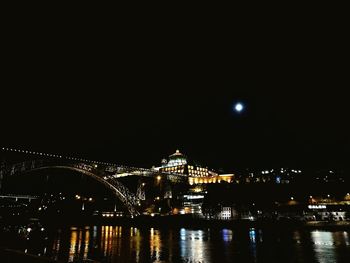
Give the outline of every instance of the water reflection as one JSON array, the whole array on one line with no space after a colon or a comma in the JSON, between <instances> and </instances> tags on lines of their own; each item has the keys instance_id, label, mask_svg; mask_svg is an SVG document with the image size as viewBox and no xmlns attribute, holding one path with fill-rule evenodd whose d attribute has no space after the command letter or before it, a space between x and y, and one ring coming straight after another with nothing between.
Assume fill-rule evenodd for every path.
<instances>
[{"instance_id":1,"label":"water reflection","mask_svg":"<svg viewBox=\"0 0 350 263\"><path fill-rule=\"evenodd\" d=\"M222 237L223 241L228 242L232 241L232 230L227 229L223 229L222 232Z\"/></svg>"},{"instance_id":2,"label":"water reflection","mask_svg":"<svg viewBox=\"0 0 350 263\"><path fill-rule=\"evenodd\" d=\"M61 230L57 231L57 238L54 239L52 251L52 257L54 260L58 260L59 253L60 249L61 235L60 237L61 231L59 231Z\"/></svg>"},{"instance_id":3,"label":"water reflection","mask_svg":"<svg viewBox=\"0 0 350 263\"><path fill-rule=\"evenodd\" d=\"M23 247L29 253L37 251L62 262L76 262L86 260L95 260L99 262L225 262L297 262L301 263L308 262L335 262L339 263L348 262L350 252L349 231L324 231L294 230L249 228L232 230L228 228L220 229L190 229L186 228L174 229L140 228L125 226L89 226L85 227L73 227L58 229L51 231L52 235L42 247L33 247L36 243L31 243L32 247Z\"/></svg>"},{"instance_id":4,"label":"water reflection","mask_svg":"<svg viewBox=\"0 0 350 263\"><path fill-rule=\"evenodd\" d=\"M335 262L339 262L337 250L343 246L349 246L348 233L344 231L342 232L316 231L312 231L311 236L314 246L315 256L318 262L322 263Z\"/></svg>"},{"instance_id":5,"label":"water reflection","mask_svg":"<svg viewBox=\"0 0 350 263\"><path fill-rule=\"evenodd\" d=\"M252 257L254 262L257 262L258 258L257 257L257 248L256 233L255 228L251 228L249 231L250 244L251 254L252 252Z\"/></svg>"},{"instance_id":6,"label":"water reflection","mask_svg":"<svg viewBox=\"0 0 350 263\"><path fill-rule=\"evenodd\" d=\"M134 255L133 257L135 258L135 262L140 262L141 241L141 237L140 230L137 228L135 228L131 227L130 231L130 235L131 239L130 240L130 246L131 250Z\"/></svg>"},{"instance_id":7,"label":"water reflection","mask_svg":"<svg viewBox=\"0 0 350 263\"><path fill-rule=\"evenodd\" d=\"M87 260L89 248L90 234L89 226L82 229L73 227L71 229L70 244L68 262L72 262L76 259L80 259ZM57 256L59 249L60 239L57 239L54 243L53 249L56 253L55 259Z\"/></svg>"},{"instance_id":8,"label":"water reflection","mask_svg":"<svg viewBox=\"0 0 350 263\"><path fill-rule=\"evenodd\" d=\"M210 257L210 250L208 242L204 238L205 234L203 230L190 230L182 228L180 231L180 235L181 239L179 243L180 247L180 254L181 258L187 260L187 262L208 262Z\"/></svg>"},{"instance_id":9,"label":"water reflection","mask_svg":"<svg viewBox=\"0 0 350 263\"><path fill-rule=\"evenodd\" d=\"M154 230L154 228L151 228L150 231L150 249L151 257L154 262L159 262L160 260L161 244L160 231L158 230Z\"/></svg>"}]
</instances>

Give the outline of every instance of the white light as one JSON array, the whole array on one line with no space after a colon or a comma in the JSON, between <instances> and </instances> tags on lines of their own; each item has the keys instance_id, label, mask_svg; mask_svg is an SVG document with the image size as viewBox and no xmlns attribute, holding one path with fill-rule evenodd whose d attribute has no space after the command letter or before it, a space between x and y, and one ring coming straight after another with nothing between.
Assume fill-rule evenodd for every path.
<instances>
[{"instance_id":1,"label":"white light","mask_svg":"<svg viewBox=\"0 0 350 263\"><path fill-rule=\"evenodd\" d=\"M236 103L234 107L235 111L237 112L241 112L242 111L244 107L242 103Z\"/></svg>"},{"instance_id":2,"label":"white light","mask_svg":"<svg viewBox=\"0 0 350 263\"><path fill-rule=\"evenodd\" d=\"M311 209L326 209L326 206L324 205L309 205L308 208Z\"/></svg>"}]
</instances>

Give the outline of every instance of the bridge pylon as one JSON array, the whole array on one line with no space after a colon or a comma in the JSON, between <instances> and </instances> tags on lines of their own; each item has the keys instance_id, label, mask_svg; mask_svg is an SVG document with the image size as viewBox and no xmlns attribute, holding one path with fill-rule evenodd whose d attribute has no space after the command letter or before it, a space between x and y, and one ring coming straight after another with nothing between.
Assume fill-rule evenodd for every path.
<instances>
[{"instance_id":1,"label":"bridge pylon","mask_svg":"<svg viewBox=\"0 0 350 263\"><path fill-rule=\"evenodd\" d=\"M146 199L145 194L145 183L140 180L138 184L136 195L136 197L140 200L144 201Z\"/></svg>"}]
</instances>

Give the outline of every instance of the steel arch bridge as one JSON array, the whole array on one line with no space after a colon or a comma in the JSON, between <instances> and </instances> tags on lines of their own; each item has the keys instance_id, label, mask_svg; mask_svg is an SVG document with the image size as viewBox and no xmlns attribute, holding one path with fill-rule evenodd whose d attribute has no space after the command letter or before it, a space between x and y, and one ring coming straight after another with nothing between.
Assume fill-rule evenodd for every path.
<instances>
[{"instance_id":1,"label":"steel arch bridge","mask_svg":"<svg viewBox=\"0 0 350 263\"><path fill-rule=\"evenodd\" d=\"M160 172L156 170L150 169L121 166L110 164L101 164L85 162L79 162L71 160L58 159L44 160L37 160L27 161L8 166L2 167L0 169L0 190L1 188L1 182L4 177L13 176L32 171L54 168L55 169L66 169L76 171L92 178L96 180L112 191L115 196L126 206L131 216L138 216L140 213L138 209L144 196L138 189L137 194L132 193L129 189L120 182L117 178L128 176L143 176L150 177L161 176L173 181L183 181L187 179L183 176L185 175Z\"/></svg>"}]
</instances>

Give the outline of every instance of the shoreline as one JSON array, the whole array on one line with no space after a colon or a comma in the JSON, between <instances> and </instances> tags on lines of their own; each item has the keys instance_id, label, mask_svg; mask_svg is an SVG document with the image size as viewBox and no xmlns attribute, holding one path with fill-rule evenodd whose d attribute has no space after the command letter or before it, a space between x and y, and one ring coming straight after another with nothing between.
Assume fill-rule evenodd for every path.
<instances>
[{"instance_id":1,"label":"shoreline","mask_svg":"<svg viewBox=\"0 0 350 263\"><path fill-rule=\"evenodd\" d=\"M124 217L118 218L102 218L81 216L79 217L46 217L35 219L37 221L44 225L57 227L71 225L81 226L92 225L118 225L144 228L142 227L159 228L228 228L237 229L241 228L245 229L254 228L277 228L294 229L298 228L313 229L336 230L350 230L350 221L307 221L285 220L257 220L253 221L249 220L224 220L196 218L191 216L159 216L155 217L145 216L141 216L134 218L128 218ZM34 219L25 218L14 220L1 220L0 225L8 225L25 224Z\"/></svg>"},{"instance_id":2,"label":"shoreline","mask_svg":"<svg viewBox=\"0 0 350 263\"><path fill-rule=\"evenodd\" d=\"M305 222L301 221L283 220L258 220L254 221L246 220L220 220L210 219L212 220L190 217L192 216L165 216L155 217L142 216L135 218L113 218L109 219L93 218L86 219L82 218L77 218L73 220L68 219L59 221L58 225L68 225L72 224L81 225L91 224L96 225L123 225L133 227L141 227L171 228L169 227L178 228L228 228L237 229L241 228L245 229L250 228L287 228L285 229L292 228L324 229L328 230L333 229L350 229L350 221L339 221L335 222L321 221L309 221ZM42 219L43 224L44 223L57 225L51 220L47 221Z\"/></svg>"}]
</instances>

